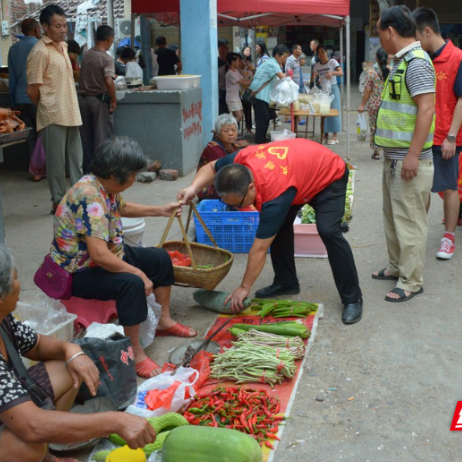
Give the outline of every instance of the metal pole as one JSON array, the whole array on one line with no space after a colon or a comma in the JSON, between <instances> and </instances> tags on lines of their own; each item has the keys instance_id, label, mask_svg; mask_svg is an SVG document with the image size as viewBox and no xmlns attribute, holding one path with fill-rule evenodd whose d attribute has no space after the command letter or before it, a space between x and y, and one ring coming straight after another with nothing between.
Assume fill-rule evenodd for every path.
<instances>
[{"instance_id":1,"label":"metal pole","mask_svg":"<svg viewBox=\"0 0 462 462\"><path fill-rule=\"evenodd\" d=\"M351 85L350 71L351 73L350 64L350 16L346 16L346 70L347 92L347 105L346 109L347 117L347 161L350 157L350 137L351 133L350 128L350 97Z\"/></svg>"},{"instance_id":2,"label":"metal pole","mask_svg":"<svg viewBox=\"0 0 462 462\"><path fill-rule=\"evenodd\" d=\"M343 129L344 132L345 130L344 103L344 84L345 76L341 77L341 121ZM340 65L342 69L343 71L344 69L344 61L343 40L343 23L340 29Z\"/></svg>"},{"instance_id":3,"label":"metal pole","mask_svg":"<svg viewBox=\"0 0 462 462\"><path fill-rule=\"evenodd\" d=\"M133 50L135 47L135 24L136 16L137 15L133 14L131 16L131 44L130 46Z\"/></svg>"},{"instance_id":4,"label":"metal pole","mask_svg":"<svg viewBox=\"0 0 462 462\"><path fill-rule=\"evenodd\" d=\"M114 29L114 21L113 4L113 0L106 0L107 12L107 25L108 25ZM115 43L113 43L112 48L108 51L110 51L113 57L115 57Z\"/></svg>"}]
</instances>

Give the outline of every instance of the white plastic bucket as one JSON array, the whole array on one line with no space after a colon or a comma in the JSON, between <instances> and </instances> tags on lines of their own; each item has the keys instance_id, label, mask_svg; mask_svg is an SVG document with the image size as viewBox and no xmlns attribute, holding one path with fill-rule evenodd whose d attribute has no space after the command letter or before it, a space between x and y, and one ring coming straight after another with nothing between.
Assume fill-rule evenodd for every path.
<instances>
[{"instance_id":1,"label":"white plastic bucket","mask_svg":"<svg viewBox=\"0 0 462 462\"><path fill-rule=\"evenodd\" d=\"M143 218L130 218L122 217L122 223L124 235L124 243L131 246L142 246L143 233L146 225Z\"/></svg>"},{"instance_id":2,"label":"white plastic bucket","mask_svg":"<svg viewBox=\"0 0 462 462\"><path fill-rule=\"evenodd\" d=\"M271 131L271 142L287 140L296 138L296 134L286 129L283 130L285 131Z\"/></svg>"}]
</instances>

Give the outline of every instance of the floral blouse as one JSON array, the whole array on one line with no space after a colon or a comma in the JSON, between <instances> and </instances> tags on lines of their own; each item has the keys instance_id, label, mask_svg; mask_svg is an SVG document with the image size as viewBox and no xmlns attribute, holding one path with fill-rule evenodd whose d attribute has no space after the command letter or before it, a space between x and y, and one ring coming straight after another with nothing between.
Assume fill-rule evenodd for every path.
<instances>
[{"instance_id":1,"label":"floral blouse","mask_svg":"<svg viewBox=\"0 0 462 462\"><path fill-rule=\"evenodd\" d=\"M366 78L365 87L371 89L371 93L368 100L368 108L372 109L376 109L380 106L382 94L384 87L383 75L380 68L374 67L369 73Z\"/></svg>"},{"instance_id":2,"label":"floral blouse","mask_svg":"<svg viewBox=\"0 0 462 462\"><path fill-rule=\"evenodd\" d=\"M107 194L100 182L92 175L86 175L69 190L57 208L54 220L54 237L51 247L50 254L53 260L63 268L72 273L81 269L95 266L89 257L86 241L86 236L98 238L107 242L108 248L113 254L122 259L124 255L123 231L120 212L124 202L120 194Z\"/></svg>"}]
</instances>

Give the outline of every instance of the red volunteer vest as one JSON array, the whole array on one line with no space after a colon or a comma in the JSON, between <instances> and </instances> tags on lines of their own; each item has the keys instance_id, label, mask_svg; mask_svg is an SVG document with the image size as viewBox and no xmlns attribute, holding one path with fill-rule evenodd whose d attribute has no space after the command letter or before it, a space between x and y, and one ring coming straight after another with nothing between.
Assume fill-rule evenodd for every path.
<instances>
[{"instance_id":1,"label":"red volunteer vest","mask_svg":"<svg viewBox=\"0 0 462 462\"><path fill-rule=\"evenodd\" d=\"M462 51L454 46L449 39L441 54L433 61L436 74L436 102L435 106L436 114L436 118L434 138L434 145L441 146L444 140L449 133L450 128L456 104L458 99L454 93L454 84L462 59ZM457 134L456 146L462 146L462 127Z\"/></svg>"},{"instance_id":2,"label":"red volunteer vest","mask_svg":"<svg viewBox=\"0 0 462 462\"><path fill-rule=\"evenodd\" d=\"M236 156L234 162L248 167L252 172L256 189L256 199L255 206L260 212L263 203L273 200L291 187L296 187L297 193L291 205L308 203L313 197L333 182L341 178L344 174L346 165L342 158L327 148L315 142L304 139L293 139L261 145L250 146L240 151Z\"/></svg>"}]
</instances>

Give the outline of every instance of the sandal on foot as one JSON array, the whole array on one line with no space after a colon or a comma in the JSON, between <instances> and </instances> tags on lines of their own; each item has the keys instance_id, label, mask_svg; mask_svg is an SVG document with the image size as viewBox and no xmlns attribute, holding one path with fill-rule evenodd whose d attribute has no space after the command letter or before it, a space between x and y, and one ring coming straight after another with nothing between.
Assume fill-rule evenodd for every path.
<instances>
[{"instance_id":1,"label":"sandal on foot","mask_svg":"<svg viewBox=\"0 0 462 462\"><path fill-rule=\"evenodd\" d=\"M411 292L407 297L404 290L400 288L396 288L390 291L392 293L399 295L399 298L392 298L387 296L386 295L385 300L391 302L402 302L407 301L414 297L415 296L423 293L423 289L422 287L416 292Z\"/></svg>"},{"instance_id":2,"label":"sandal on foot","mask_svg":"<svg viewBox=\"0 0 462 462\"><path fill-rule=\"evenodd\" d=\"M374 152L371 156L372 159L375 160L380 160L380 156L378 152Z\"/></svg>"},{"instance_id":3,"label":"sandal on foot","mask_svg":"<svg viewBox=\"0 0 462 462\"><path fill-rule=\"evenodd\" d=\"M327 144L330 145L334 145L339 144L339 142L337 138L333 138L333 136L328 142L327 140Z\"/></svg>"},{"instance_id":4,"label":"sandal on foot","mask_svg":"<svg viewBox=\"0 0 462 462\"><path fill-rule=\"evenodd\" d=\"M161 373L161 367L150 358L146 358L146 359L140 362L135 364L135 367L136 373L139 377L144 378L150 378L154 376L153 373L157 371L158 369L158 373Z\"/></svg>"},{"instance_id":5,"label":"sandal on foot","mask_svg":"<svg viewBox=\"0 0 462 462\"><path fill-rule=\"evenodd\" d=\"M197 332L195 331L189 326L185 326L179 323L176 323L176 324L167 329L163 330L157 330L156 332L156 336L172 336L189 338L197 336ZM192 330L195 332L192 336L189 331Z\"/></svg>"},{"instance_id":6,"label":"sandal on foot","mask_svg":"<svg viewBox=\"0 0 462 462\"><path fill-rule=\"evenodd\" d=\"M376 275L372 274L372 276L370 276L374 279L381 280L398 280L398 277L390 275L385 275L386 268L384 268L376 273L378 274Z\"/></svg>"}]
</instances>

